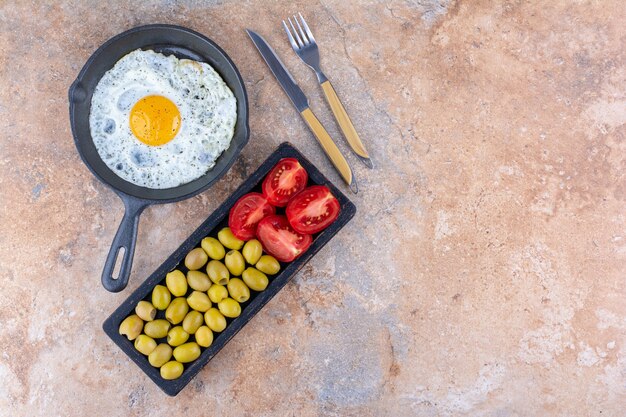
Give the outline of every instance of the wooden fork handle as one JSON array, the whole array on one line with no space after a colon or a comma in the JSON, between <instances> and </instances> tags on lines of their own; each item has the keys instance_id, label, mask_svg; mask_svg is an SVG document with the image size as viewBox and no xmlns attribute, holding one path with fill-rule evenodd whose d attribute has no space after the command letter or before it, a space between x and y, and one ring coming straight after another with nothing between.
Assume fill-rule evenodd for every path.
<instances>
[{"instance_id":1,"label":"wooden fork handle","mask_svg":"<svg viewBox=\"0 0 626 417\"><path fill-rule=\"evenodd\" d=\"M355 153L363 158L369 159L369 155L354 127L354 126L345 109L338 97L335 90L329 80L320 83L325 95L325 96L338 123L347 141Z\"/></svg>"},{"instance_id":2,"label":"wooden fork handle","mask_svg":"<svg viewBox=\"0 0 626 417\"><path fill-rule=\"evenodd\" d=\"M347 161L330 136L323 126L314 114L309 108L307 108L301 112L301 115L313 133L326 154L341 176L353 192L357 192L356 182L354 180L352 170Z\"/></svg>"}]
</instances>

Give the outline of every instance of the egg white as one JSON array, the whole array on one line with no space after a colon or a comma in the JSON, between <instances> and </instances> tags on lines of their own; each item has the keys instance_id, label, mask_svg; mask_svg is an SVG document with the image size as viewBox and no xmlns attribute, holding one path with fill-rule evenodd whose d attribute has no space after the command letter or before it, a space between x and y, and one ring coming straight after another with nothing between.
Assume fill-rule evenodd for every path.
<instances>
[{"instance_id":1,"label":"egg white","mask_svg":"<svg viewBox=\"0 0 626 417\"><path fill-rule=\"evenodd\" d=\"M155 189L171 188L197 179L213 167L220 154L229 147L234 131L237 116L235 96L213 68L209 64L164 55L150 50L136 50L123 57L101 78L92 96L90 116L90 131L97 151L107 166L123 179L137 185ZM137 101L148 95L158 95L166 97L177 106L181 116L180 130L171 141L161 146L149 146L138 140L130 130L130 111Z\"/></svg>"}]
</instances>

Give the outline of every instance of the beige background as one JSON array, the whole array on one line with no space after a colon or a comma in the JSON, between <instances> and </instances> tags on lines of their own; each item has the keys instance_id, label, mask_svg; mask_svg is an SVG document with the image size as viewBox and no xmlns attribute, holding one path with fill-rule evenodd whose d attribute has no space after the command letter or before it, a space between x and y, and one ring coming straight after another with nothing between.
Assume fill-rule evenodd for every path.
<instances>
[{"instance_id":1,"label":"beige background","mask_svg":"<svg viewBox=\"0 0 626 417\"><path fill-rule=\"evenodd\" d=\"M323 0L319 2L106 2L3 2L0 6L0 119L4 136L0 142L0 266L2 305L0 312L0 414L4 416L242 415L545 416L623 416L626 409L626 183L624 178L626 138L626 16L623 1L396 1L373 3ZM274 46L310 98L312 106L334 137L341 139L311 71L291 52L279 20L297 11L305 13L320 44L324 68L340 93L375 161L376 169L370 171L350 156L363 191L353 199L359 214L176 398L167 398L102 332L101 323L125 298L284 140L293 142L336 183L339 179L245 35L245 26L259 30ZM198 30L218 42L236 62L246 82L251 104L251 140L232 170L208 192L187 201L148 209L143 216L130 287L121 294L108 294L99 283L103 261L122 215L122 202L90 174L75 151L68 124L67 89L90 54L109 37L134 26L157 22L177 23Z\"/></svg>"}]
</instances>

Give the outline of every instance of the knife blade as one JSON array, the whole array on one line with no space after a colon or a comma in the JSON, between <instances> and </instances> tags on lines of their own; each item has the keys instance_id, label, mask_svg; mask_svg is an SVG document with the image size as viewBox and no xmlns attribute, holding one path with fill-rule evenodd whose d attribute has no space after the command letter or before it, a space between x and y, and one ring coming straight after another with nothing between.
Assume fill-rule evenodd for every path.
<instances>
[{"instance_id":1,"label":"knife blade","mask_svg":"<svg viewBox=\"0 0 626 417\"><path fill-rule=\"evenodd\" d=\"M349 164L336 145L328 133L309 107L308 99L291 75L276 53L263 37L250 29L245 29L248 35L275 77L316 138L330 160L346 183L355 194L358 192L358 187L351 168Z\"/></svg>"}]
</instances>

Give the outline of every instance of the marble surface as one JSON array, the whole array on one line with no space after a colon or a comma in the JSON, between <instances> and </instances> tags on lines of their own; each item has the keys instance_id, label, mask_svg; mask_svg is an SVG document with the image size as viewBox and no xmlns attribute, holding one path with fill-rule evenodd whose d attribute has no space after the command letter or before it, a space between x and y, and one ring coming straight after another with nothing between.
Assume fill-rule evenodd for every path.
<instances>
[{"instance_id":1,"label":"marble surface","mask_svg":"<svg viewBox=\"0 0 626 417\"><path fill-rule=\"evenodd\" d=\"M151 1L130 3L122 1L3 2L0 6L0 117L4 133L0 145L0 287L3 302L0 311L0 416L172 415L295 416L623 416L626 405L626 127L625 9L622 1L461 1L443 0L356 2L322 0L318 2ZM345 103L377 166L371 171L350 156L361 185L357 215L175 399L165 396L101 331L102 322L244 179L285 139L294 143L337 184L340 180L247 38L243 28L255 28L273 44L310 99L312 108L348 154L312 72L291 52L279 20L299 10L308 18L320 44L323 65ZM142 216L133 272L128 289L119 295L106 292L99 282L104 259L124 209L116 196L91 175L76 153L69 127L67 89L90 54L111 36L138 25L158 22L180 24L202 32L219 43L235 61L245 79L250 99L251 140L232 170L208 192L183 202L149 208Z\"/></svg>"}]
</instances>

